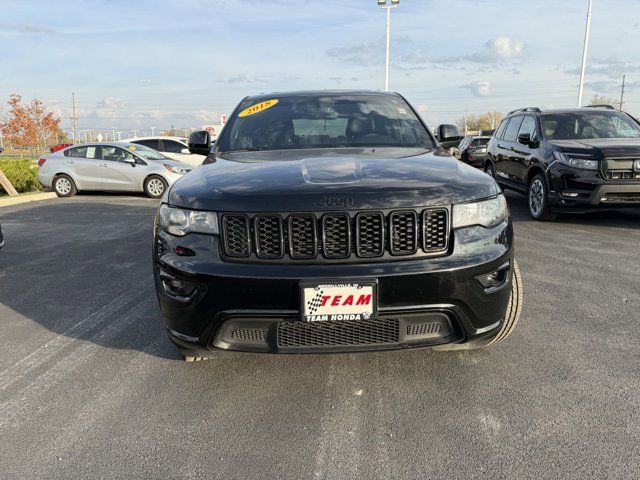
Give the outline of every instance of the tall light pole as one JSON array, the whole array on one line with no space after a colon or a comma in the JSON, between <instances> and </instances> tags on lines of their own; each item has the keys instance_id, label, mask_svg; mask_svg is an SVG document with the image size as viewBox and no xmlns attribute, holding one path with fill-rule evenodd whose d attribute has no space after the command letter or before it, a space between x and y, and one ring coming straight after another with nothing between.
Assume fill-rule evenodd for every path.
<instances>
[{"instance_id":1,"label":"tall light pole","mask_svg":"<svg viewBox=\"0 0 640 480\"><path fill-rule=\"evenodd\" d=\"M381 7L386 9L386 51L385 74L385 91L389 91L389 81L390 59L390 31L391 9L396 7L400 4L400 0L390 0L390 4L387 0L378 0L378 5Z\"/></svg>"},{"instance_id":2,"label":"tall light pole","mask_svg":"<svg viewBox=\"0 0 640 480\"><path fill-rule=\"evenodd\" d=\"M580 78L577 107L581 107L582 105L585 73L587 60L588 48L590 32L590 28L592 12L592 0L588 0L588 6L587 17L586 21L584 42L583 49L583 55Z\"/></svg>"}]
</instances>

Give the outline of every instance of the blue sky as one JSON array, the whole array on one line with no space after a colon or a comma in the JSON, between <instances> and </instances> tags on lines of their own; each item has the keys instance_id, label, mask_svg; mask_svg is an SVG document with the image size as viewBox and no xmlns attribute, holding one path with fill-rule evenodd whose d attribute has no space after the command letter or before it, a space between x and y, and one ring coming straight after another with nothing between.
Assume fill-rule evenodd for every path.
<instances>
[{"instance_id":1,"label":"blue sky","mask_svg":"<svg viewBox=\"0 0 640 480\"><path fill-rule=\"evenodd\" d=\"M217 122L220 113L228 113L245 94L296 89L351 88L379 89L383 88L385 15L374 0L138 0L38 0L26 1L0 0L0 100L4 101L11 92L42 99L63 118L63 127L70 127L71 91L76 93L80 128L111 130L188 127ZM392 56L391 89L402 93L417 107L429 125L452 121L467 112L503 111L522 106L573 106L576 101L587 0L403 0L392 16ZM640 0L595 0L585 98L587 102L594 93L618 97L622 74L627 73L626 110L640 115Z\"/></svg>"}]
</instances>

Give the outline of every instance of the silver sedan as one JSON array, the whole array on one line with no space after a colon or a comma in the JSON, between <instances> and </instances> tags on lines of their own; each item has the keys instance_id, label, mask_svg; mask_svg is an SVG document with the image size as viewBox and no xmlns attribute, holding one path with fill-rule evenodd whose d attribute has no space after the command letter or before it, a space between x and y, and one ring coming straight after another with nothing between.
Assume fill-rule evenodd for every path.
<instances>
[{"instance_id":1,"label":"silver sedan","mask_svg":"<svg viewBox=\"0 0 640 480\"><path fill-rule=\"evenodd\" d=\"M38 162L39 167L38 174L39 181L45 186L52 188L60 198L71 196L81 190L132 191L143 191L152 198L162 197L168 186L193 169L191 165L169 158L154 150L144 146L123 142L114 143L90 143L70 147L40 158Z\"/></svg>"}]
</instances>

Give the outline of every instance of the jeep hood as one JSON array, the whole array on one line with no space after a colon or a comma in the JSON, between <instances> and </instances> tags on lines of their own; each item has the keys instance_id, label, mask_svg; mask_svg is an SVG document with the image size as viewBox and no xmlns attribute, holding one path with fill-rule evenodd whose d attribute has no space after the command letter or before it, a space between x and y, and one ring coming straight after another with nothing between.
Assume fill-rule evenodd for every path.
<instances>
[{"instance_id":1,"label":"jeep hood","mask_svg":"<svg viewBox=\"0 0 640 480\"><path fill-rule=\"evenodd\" d=\"M169 192L168 204L187 208L230 212L341 210L348 209L380 209L454 204L492 196L498 193L499 189L493 179L482 172L459 162L443 150L403 149L385 147L376 149L321 149L227 153L217 156L214 162L196 169L176 182Z\"/></svg>"}]
</instances>

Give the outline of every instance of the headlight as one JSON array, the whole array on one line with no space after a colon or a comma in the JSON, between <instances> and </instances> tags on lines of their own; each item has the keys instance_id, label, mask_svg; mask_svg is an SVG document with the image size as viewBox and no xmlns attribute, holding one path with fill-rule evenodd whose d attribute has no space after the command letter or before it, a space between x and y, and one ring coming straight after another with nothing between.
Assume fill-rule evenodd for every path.
<instances>
[{"instance_id":1,"label":"headlight","mask_svg":"<svg viewBox=\"0 0 640 480\"><path fill-rule=\"evenodd\" d=\"M159 223L166 232L178 236L184 236L190 233L219 234L217 216L215 212L179 209L164 204L160 206L159 215Z\"/></svg>"},{"instance_id":2,"label":"headlight","mask_svg":"<svg viewBox=\"0 0 640 480\"><path fill-rule=\"evenodd\" d=\"M477 202L453 205L453 228L460 228L469 226L478 225L488 228L492 228L501 223L509 214L505 196L501 194L494 198Z\"/></svg>"},{"instance_id":3,"label":"headlight","mask_svg":"<svg viewBox=\"0 0 640 480\"><path fill-rule=\"evenodd\" d=\"M598 170L599 166L599 162L596 160L580 158L576 158L570 154L566 154L561 152L554 152L554 156L558 162L576 168L592 170Z\"/></svg>"},{"instance_id":4,"label":"headlight","mask_svg":"<svg viewBox=\"0 0 640 480\"><path fill-rule=\"evenodd\" d=\"M191 171L191 169L189 168L185 168L175 167L168 164L163 164L166 169L172 173L183 175Z\"/></svg>"}]
</instances>

